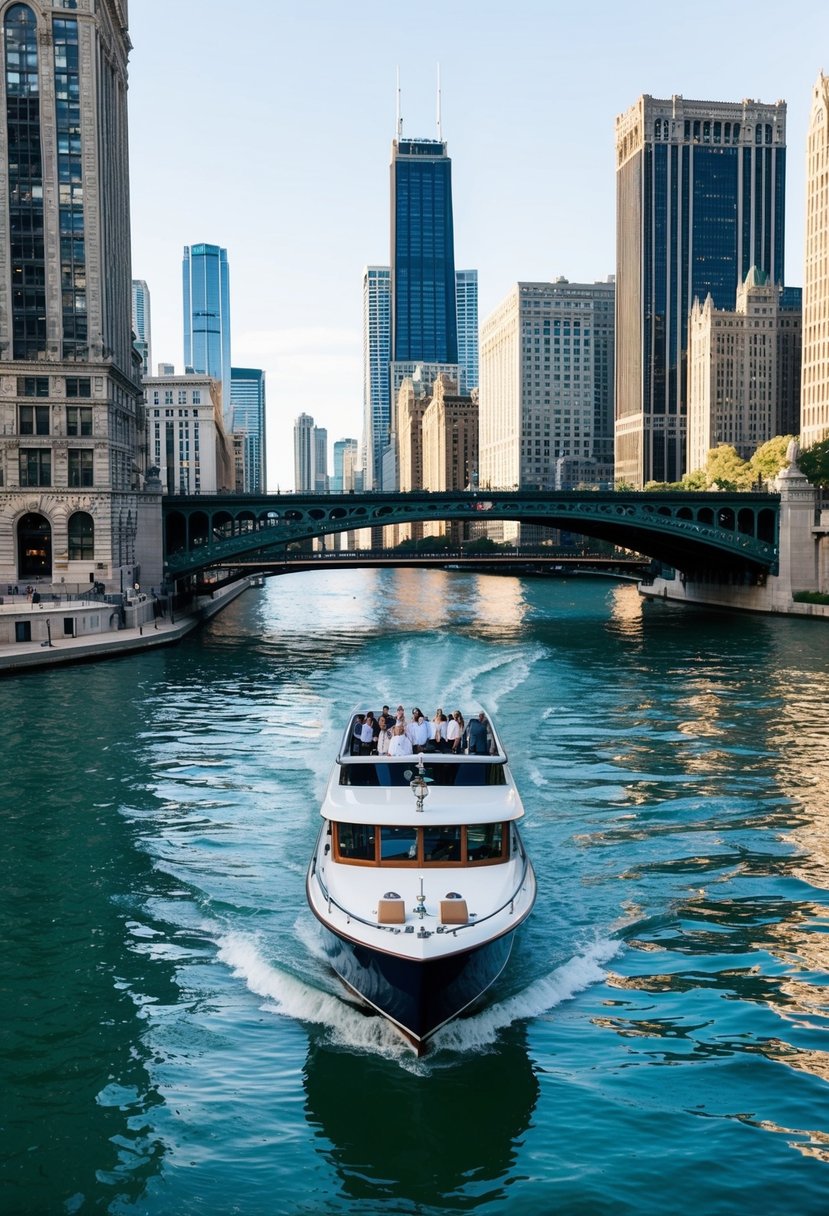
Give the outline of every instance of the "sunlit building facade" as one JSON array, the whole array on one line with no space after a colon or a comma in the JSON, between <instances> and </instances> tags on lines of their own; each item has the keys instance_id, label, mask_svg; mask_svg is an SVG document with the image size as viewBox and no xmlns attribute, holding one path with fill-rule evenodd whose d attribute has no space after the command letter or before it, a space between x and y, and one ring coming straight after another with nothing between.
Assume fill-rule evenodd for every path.
<instances>
[{"instance_id":1,"label":"sunlit building facade","mask_svg":"<svg viewBox=\"0 0 829 1216\"><path fill-rule=\"evenodd\" d=\"M762 444L777 435L799 433L801 313L787 306L783 291L753 267L736 295L736 307L730 310L715 309L711 295L702 302L695 299L689 322L688 359L688 472L705 468L709 451L723 443L734 447L741 458L747 461Z\"/></svg>"},{"instance_id":2,"label":"sunlit building facade","mask_svg":"<svg viewBox=\"0 0 829 1216\"><path fill-rule=\"evenodd\" d=\"M814 87L807 143L806 195L805 271L803 293L803 349L801 406L802 414L801 441L805 447L829 437L829 76L820 73Z\"/></svg>"},{"instance_id":3,"label":"sunlit building facade","mask_svg":"<svg viewBox=\"0 0 829 1216\"><path fill-rule=\"evenodd\" d=\"M368 266L363 269L362 288L363 310L363 470L364 485L367 490L382 488L383 451L388 442L390 427L390 378L389 371L391 355L391 274L389 266Z\"/></svg>"},{"instance_id":4,"label":"sunlit building facade","mask_svg":"<svg viewBox=\"0 0 829 1216\"><path fill-rule=\"evenodd\" d=\"M690 101L678 96L663 101L646 95L616 120L617 207L615 472L617 480L641 487L649 481L677 481L685 470L687 377L686 366L688 319L694 298L705 299L710 293L715 309L733 309L737 289L754 265L774 283L784 283L784 246L786 142L786 103Z\"/></svg>"},{"instance_id":5,"label":"sunlit building facade","mask_svg":"<svg viewBox=\"0 0 829 1216\"><path fill-rule=\"evenodd\" d=\"M140 361L132 341L127 105L128 39L125 3L108 0L79 7L31 1L3 5L0 11L0 286L0 581L60 585L93 581L116 589L140 575L146 437L140 385Z\"/></svg>"}]
</instances>

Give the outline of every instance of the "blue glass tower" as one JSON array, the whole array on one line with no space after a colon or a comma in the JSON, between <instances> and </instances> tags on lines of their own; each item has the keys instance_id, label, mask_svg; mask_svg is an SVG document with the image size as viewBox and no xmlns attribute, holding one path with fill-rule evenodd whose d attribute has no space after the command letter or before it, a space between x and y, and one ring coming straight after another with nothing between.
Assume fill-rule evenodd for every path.
<instances>
[{"instance_id":1,"label":"blue glass tower","mask_svg":"<svg viewBox=\"0 0 829 1216\"><path fill-rule=\"evenodd\" d=\"M690 101L678 96L662 101L645 95L616 122L617 186L616 390L616 478L640 486L650 481L677 481L684 472L686 429L686 357L689 314L695 297L703 301L710 292L716 309L731 309L739 286L754 265L775 283L784 283L784 203L786 148L786 107L783 101L770 105L748 100L737 103Z\"/></svg>"},{"instance_id":2,"label":"blue glass tower","mask_svg":"<svg viewBox=\"0 0 829 1216\"><path fill-rule=\"evenodd\" d=\"M231 372L229 267L226 249L211 244L199 244L184 247L183 265L184 368L209 376L222 383L222 406L226 429L231 430Z\"/></svg>"},{"instance_id":3,"label":"blue glass tower","mask_svg":"<svg viewBox=\"0 0 829 1216\"><path fill-rule=\"evenodd\" d=\"M444 142L429 140L408 140L400 138L393 142L391 168L391 225L392 361L457 364L458 350L451 175L451 162Z\"/></svg>"},{"instance_id":4,"label":"blue glass tower","mask_svg":"<svg viewBox=\"0 0 829 1216\"><path fill-rule=\"evenodd\" d=\"M244 492L264 493L267 489L266 466L266 408L265 373L261 369L233 367L231 371L232 430L243 437L243 460Z\"/></svg>"}]
</instances>

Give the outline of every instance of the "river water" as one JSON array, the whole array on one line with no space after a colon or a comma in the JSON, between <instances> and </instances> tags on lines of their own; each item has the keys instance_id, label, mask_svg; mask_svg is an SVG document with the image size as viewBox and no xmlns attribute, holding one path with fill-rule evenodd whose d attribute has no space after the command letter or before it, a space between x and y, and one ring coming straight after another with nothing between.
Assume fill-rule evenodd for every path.
<instances>
[{"instance_id":1,"label":"river water","mask_svg":"<svg viewBox=\"0 0 829 1216\"><path fill-rule=\"evenodd\" d=\"M3 991L1 1216L104 1212L125 1216L242 1216L611 1214L824 1214L829 1208L829 921L829 647L822 623L698 612L641 602L633 586L589 579L542 580L403 570L290 575L249 592L179 647L98 665L36 673L0 683L4 727L0 982ZM527 813L522 832L538 874L540 897L503 976L481 1010L446 1029L419 1062L381 1020L350 1005L325 965L303 890L324 780L349 708L395 704L490 709L508 749Z\"/></svg>"}]
</instances>

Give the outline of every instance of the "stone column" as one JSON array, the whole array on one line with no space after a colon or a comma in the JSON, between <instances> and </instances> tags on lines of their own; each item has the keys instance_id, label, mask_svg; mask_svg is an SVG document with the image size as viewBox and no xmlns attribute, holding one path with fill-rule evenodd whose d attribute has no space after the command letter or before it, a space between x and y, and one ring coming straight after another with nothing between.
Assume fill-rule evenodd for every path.
<instances>
[{"instance_id":1,"label":"stone column","mask_svg":"<svg viewBox=\"0 0 829 1216\"><path fill-rule=\"evenodd\" d=\"M779 577L773 581L773 608L779 611L787 610L795 591L818 591L818 549L817 538L814 532L817 494L815 489L801 472L798 465L799 448L794 440L789 446L790 466L780 471L775 485L781 497L780 516L780 564Z\"/></svg>"}]
</instances>

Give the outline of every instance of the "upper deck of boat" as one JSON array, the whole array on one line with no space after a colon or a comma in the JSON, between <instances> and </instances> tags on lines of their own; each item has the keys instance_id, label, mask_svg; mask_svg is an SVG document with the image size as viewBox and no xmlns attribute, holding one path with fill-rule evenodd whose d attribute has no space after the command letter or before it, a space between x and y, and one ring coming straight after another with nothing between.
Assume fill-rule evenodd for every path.
<instances>
[{"instance_id":1,"label":"upper deck of boat","mask_svg":"<svg viewBox=\"0 0 829 1216\"><path fill-rule=\"evenodd\" d=\"M418 751L399 756L379 755L369 746L362 747L353 734L361 716L355 712L351 716L343 735L321 810L324 817L354 822L403 821L423 822L423 810L430 822L489 822L522 817L523 809L508 768L507 756L500 739L487 718L486 751L442 751L427 743Z\"/></svg>"}]
</instances>

